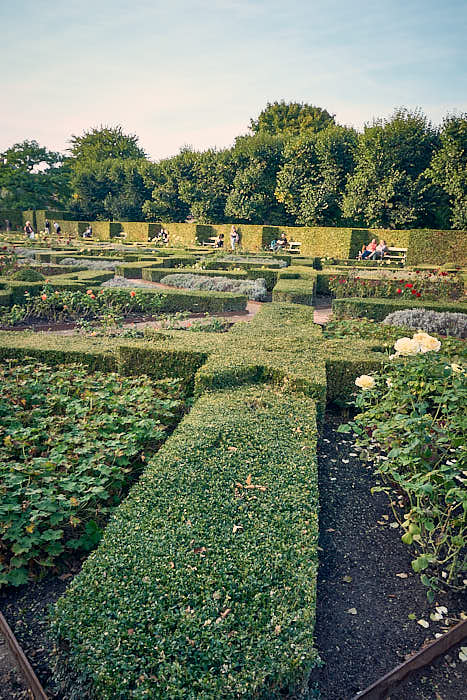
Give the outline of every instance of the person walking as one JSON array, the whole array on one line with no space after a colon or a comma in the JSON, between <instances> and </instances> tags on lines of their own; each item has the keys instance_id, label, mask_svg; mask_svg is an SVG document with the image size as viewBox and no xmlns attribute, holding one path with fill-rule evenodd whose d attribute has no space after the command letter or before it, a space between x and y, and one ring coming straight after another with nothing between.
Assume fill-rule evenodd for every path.
<instances>
[{"instance_id":1,"label":"person walking","mask_svg":"<svg viewBox=\"0 0 467 700\"><path fill-rule=\"evenodd\" d=\"M34 239L35 235L33 228L30 221L26 221L26 223L23 230L24 230L25 235L30 239Z\"/></svg>"},{"instance_id":2,"label":"person walking","mask_svg":"<svg viewBox=\"0 0 467 700\"><path fill-rule=\"evenodd\" d=\"M60 237L61 233L61 229L60 225L56 222L54 222L53 227L54 225L55 232L58 237Z\"/></svg>"}]
</instances>

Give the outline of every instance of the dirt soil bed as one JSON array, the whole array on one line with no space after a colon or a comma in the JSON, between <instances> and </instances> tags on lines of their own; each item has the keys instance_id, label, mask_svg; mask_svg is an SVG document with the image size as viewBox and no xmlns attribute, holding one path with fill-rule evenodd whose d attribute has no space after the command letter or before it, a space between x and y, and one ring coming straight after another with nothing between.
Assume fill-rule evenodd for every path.
<instances>
[{"instance_id":1,"label":"dirt soil bed","mask_svg":"<svg viewBox=\"0 0 467 700\"><path fill-rule=\"evenodd\" d=\"M381 494L371 495L370 488L377 483L370 470L358 459L349 437L335 432L342 419L327 414L319 446L320 513L320 568L319 572L316 641L324 666L312 673L311 685L319 684L321 700L348 700L418 650L437 633L442 633L459 619L465 600L458 594L442 594L431 606L427 601L425 588L411 570L409 549L400 540L400 529L391 526L394 520L386 497ZM69 573L49 577L40 582L0 592L0 607L51 700L66 700L52 681L50 664L54 651L47 635L47 610L65 590L77 568L77 564ZM389 696L394 700L460 700L464 698L467 664L459 661L459 649L455 648L432 666L420 672ZM445 606L449 611L442 622L432 622L429 617L436 605ZM425 629L417 623L421 619L428 621L429 628ZM407 574L406 578L396 574Z\"/></svg>"},{"instance_id":2,"label":"dirt soil bed","mask_svg":"<svg viewBox=\"0 0 467 700\"><path fill-rule=\"evenodd\" d=\"M409 548L401 542L401 530L397 527L387 498L384 494L371 494L370 490L377 482L370 469L358 457L348 436L335 432L342 419L327 415L319 446L320 532L320 565L318 581L316 643L324 664L323 668L313 673L312 682L318 682L322 700L348 700L417 651L437 633L443 633L460 619L460 613L466 610L466 599L460 594L441 594L432 605L426 600L426 589L411 569ZM464 698L467 676L467 664L460 661L458 647L432 666L419 672L412 680L392 693L391 700L460 700ZM436 606L445 606L449 611L442 622L434 622L429 618ZM430 625L426 630L417 621L426 620Z\"/></svg>"}]
</instances>

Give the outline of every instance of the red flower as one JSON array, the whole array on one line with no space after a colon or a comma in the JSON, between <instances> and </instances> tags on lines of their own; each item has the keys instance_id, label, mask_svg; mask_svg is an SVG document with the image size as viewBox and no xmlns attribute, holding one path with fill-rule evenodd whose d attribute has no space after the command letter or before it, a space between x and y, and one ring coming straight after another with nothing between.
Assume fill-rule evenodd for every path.
<instances>
[{"instance_id":1,"label":"red flower","mask_svg":"<svg viewBox=\"0 0 467 700\"><path fill-rule=\"evenodd\" d=\"M402 291L399 287L396 291L397 294L401 294L402 292Z\"/></svg>"},{"instance_id":2,"label":"red flower","mask_svg":"<svg viewBox=\"0 0 467 700\"><path fill-rule=\"evenodd\" d=\"M47 295L46 294L43 294L42 293L41 298L44 302L47 298Z\"/></svg>"},{"instance_id":3,"label":"red flower","mask_svg":"<svg viewBox=\"0 0 467 700\"><path fill-rule=\"evenodd\" d=\"M92 289L88 289L86 292L86 294L90 295L94 292L93 291Z\"/></svg>"},{"instance_id":4,"label":"red flower","mask_svg":"<svg viewBox=\"0 0 467 700\"><path fill-rule=\"evenodd\" d=\"M95 299L97 297L93 294L91 294L90 297L91 299Z\"/></svg>"},{"instance_id":5,"label":"red flower","mask_svg":"<svg viewBox=\"0 0 467 700\"><path fill-rule=\"evenodd\" d=\"M131 291L130 294L131 297L135 297L136 293L135 291Z\"/></svg>"},{"instance_id":6,"label":"red flower","mask_svg":"<svg viewBox=\"0 0 467 700\"><path fill-rule=\"evenodd\" d=\"M416 295L417 293L415 289L412 289L411 292L413 295Z\"/></svg>"},{"instance_id":7,"label":"red flower","mask_svg":"<svg viewBox=\"0 0 467 700\"><path fill-rule=\"evenodd\" d=\"M416 292L416 296L419 297L421 297L421 293Z\"/></svg>"},{"instance_id":8,"label":"red flower","mask_svg":"<svg viewBox=\"0 0 467 700\"><path fill-rule=\"evenodd\" d=\"M404 285L407 288L412 288L413 286L413 284L409 283L408 283Z\"/></svg>"}]
</instances>

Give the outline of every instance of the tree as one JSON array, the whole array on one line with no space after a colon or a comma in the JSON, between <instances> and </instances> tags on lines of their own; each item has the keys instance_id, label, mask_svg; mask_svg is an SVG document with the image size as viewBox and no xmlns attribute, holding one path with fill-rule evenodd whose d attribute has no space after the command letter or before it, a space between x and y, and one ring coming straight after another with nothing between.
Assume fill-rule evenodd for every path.
<instances>
[{"instance_id":1,"label":"tree","mask_svg":"<svg viewBox=\"0 0 467 700\"><path fill-rule=\"evenodd\" d=\"M80 136L72 135L71 142L69 163L71 171L71 185L73 190L72 209L80 218L96 219L132 218L138 220L143 219L142 206L148 195L140 170L145 160L145 152L139 147L137 136L124 134L121 126L113 127L94 128Z\"/></svg>"},{"instance_id":2,"label":"tree","mask_svg":"<svg viewBox=\"0 0 467 700\"><path fill-rule=\"evenodd\" d=\"M225 208L228 195L231 189L236 171L235 159L231 150L218 151L213 149L197 154L193 162L192 174L179 183L180 198L188 205L191 213L197 221L204 223L219 223L225 220Z\"/></svg>"},{"instance_id":3,"label":"tree","mask_svg":"<svg viewBox=\"0 0 467 700\"><path fill-rule=\"evenodd\" d=\"M294 216L296 223L307 225L322 225L337 226L341 220L341 205L347 177L354 170L357 135L353 129L335 125L331 125L317 133L304 134L292 139L284 147L284 164L278 174L275 193L278 201L283 203L288 213Z\"/></svg>"},{"instance_id":4,"label":"tree","mask_svg":"<svg viewBox=\"0 0 467 700\"><path fill-rule=\"evenodd\" d=\"M64 163L64 158L60 153L52 151L40 146L36 140L26 140L12 146L0 155L0 198L1 206L5 208L34 209L58 208L63 207L70 194L70 174L69 169Z\"/></svg>"},{"instance_id":5,"label":"tree","mask_svg":"<svg viewBox=\"0 0 467 700\"><path fill-rule=\"evenodd\" d=\"M225 213L230 220L254 224L285 224L291 221L282 203L278 202L274 194L276 183L277 174L283 162L284 138L262 134L256 136L239 137L231 154L236 162L236 173L233 181L233 185L226 202Z\"/></svg>"},{"instance_id":6,"label":"tree","mask_svg":"<svg viewBox=\"0 0 467 700\"><path fill-rule=\"evenodd\" d=\"M411 111L400 107L389 120L376 120L370 125L366 125L358 141L355 173L349 178L343 205L343 214L354 225L389 228L429 227L439 223L438 216L443 197L441 189L429 181L426 171L439 142L438 132L419 110Z\"/></svg>"},{"instance_id":7,"label":"tree","mask_svg":"<svg viewBox=\"0 0 467 700\"><path fill-rule=\"evenodd\" d=\"M467 112L458 116L447 116L444 120L440 135L441 147L433 157L429 171L432 181L441 187L449 199L449 211L448 216L453 228L466 229L467 225Z\"/></svg>"},{"instance_id":8,"label":"tree","mask_svg":"<svg viewBox=\"0 0 467 700\"><path fill-rule=\"evenodd\" d=\"M183 183L192 181L197 154L190 148L184 147L178 155L146 166L144 173L144 181L151 193L150 198L145 201L143 208L144 213L147 219L153 221L171 222L184 221L190 213L190 206L182 195L187 195L183 188Z\"/></svg>"},{"instance_id":9,"label":"tree","mask_svg":"<svg viewBox=\"0 0 467 700\"><path fill-rule=\"evenodd\" d=\"M86 131L80 136L72 135L70 141L71 145L69 149L73 170L91 167L98 162L109 159L143 159L147 156L138 144L138 137L133 134L124 134L121 126L112 127L103 126Z\"/></svg>"},{"instance_id":10,"label":"tree","mask_svg":"<svg viewBox=\"0 0 467 700\"><path fill-rule=\"evenodd\" d=\"M266 108L262 110L257 119L250 119L250 129L256 134L262 133L274 135L285 134L289 136L312 132L317 132L325 128L329 125L335 123L334 115L329 114L325 109L304 103L299 103L293 102L287 103L282 100L281 102L267 103Z\"/></svg>"}]
</instances>

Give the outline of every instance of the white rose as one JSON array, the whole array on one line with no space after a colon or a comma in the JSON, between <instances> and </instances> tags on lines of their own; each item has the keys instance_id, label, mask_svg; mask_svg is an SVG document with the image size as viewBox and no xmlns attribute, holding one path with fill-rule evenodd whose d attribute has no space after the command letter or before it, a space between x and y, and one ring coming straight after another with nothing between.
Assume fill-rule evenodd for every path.
<instances>
[{"instance_id":1,"label":"white rose","mask_svg":"<svg viewBox=\"0 0 467 700\"><path fill-rule=\"evenodd\" d=\"M426 332L420 331L419 331L413 335L413 339L417 341L418 343L422 343L425 339L432 337L430 336Z\"/></svg>"},{"instance_id":2,"label":"white rose","mask_svg":"<svg viewBox=\"0 0 467 700\"><path fill-rule=\"evenodd\" d=\"M394 347L398 354L406 356L410 356L415 355L420 351L420 344L416 340L406 337L398 339L394 345Z\"/></svg>"},{"instance_id":3,"label":"white rose","mask_svg":"<svg viewBox=\"0 0 467 700\"><path fill-rule=\"evenodd\" d=\"M460 365L456 363L452 363L450 366L452 370L454 373L458 373L463 372L463 367Z\"/></svg>"},{"instance_id":4,"label":"white rose","mask_svg":"<svg viewBox=\"0 0 467 700\"><path fill-rule=\"evenodd\" d=\"M390 388L392 387L393 383L391 379L389 378L387 379L386 380L386 385Z\"/></svg>"},{"instance_id":5,"label":"white rose","mask_svg":"<svg viewBox=\"0 0 467 700\"><path fill-rule=\"evenodd\" d=\"M356 386L365 390L374 388L376 383L373 377L372 377L368 375L360 375L355 381Z\"/></svg>"},{"instance_id":6,"label":"white rose","mask_svg":"<svg viewBox=\"0 0 467 700\"><path fill-rule=\"evenodd\" d=\"M431 351L438 352L441 347L441 342L435 338L428 335L428 336L420 341L420 351L423 353L429 352Z\"/></svg>"}]
</instances>

